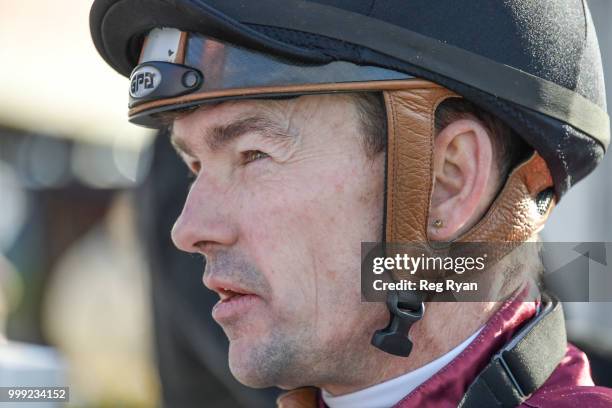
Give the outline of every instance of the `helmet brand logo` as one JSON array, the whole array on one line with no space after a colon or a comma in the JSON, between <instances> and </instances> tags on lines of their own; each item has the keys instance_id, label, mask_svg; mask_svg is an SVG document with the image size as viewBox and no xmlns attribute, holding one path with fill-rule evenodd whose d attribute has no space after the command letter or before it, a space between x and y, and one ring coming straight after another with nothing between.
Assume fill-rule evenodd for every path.
<instances>
[{"instance_id":1,"label":"helmet brand logo","mask_svg":"<svg viewBox=\"0 0 612 408\"><path fill-rule=\"evenodd\" d=\"M152 66L142 66L134 71L131 76L130 95L134 98L142 98L152 93L161 83L161 72Z\"/></svg>"}]
</instances>

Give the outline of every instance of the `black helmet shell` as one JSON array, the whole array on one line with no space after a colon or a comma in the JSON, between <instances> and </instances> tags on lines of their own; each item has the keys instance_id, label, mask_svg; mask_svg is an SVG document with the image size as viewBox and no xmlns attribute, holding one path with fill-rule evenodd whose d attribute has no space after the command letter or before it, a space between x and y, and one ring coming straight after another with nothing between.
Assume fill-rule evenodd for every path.
<instances>
[{"instance_id":1,"label":"black helmet shell","mask_svg":"<svg viewBox=\"0 0 612 408\"><path fill-rule=\"evenodd\" d=\"M120 73L127 77L136 64L144 35L154 27L167 26L200 33L258 51L309 64L319 64L335 60L344 60L366 65L375 65L400 71L438 83L456 92L505 121L546 160L554 179L556 193L559 198L574 184L592 171L600 161L609 143L609 121L606 113L603 72L597 39L587 6L583 0L520 0L459 2L450 0L259 0L96 0L92 6L90 24L95 45L104 59Z\"/></svg>"}]
</instances>

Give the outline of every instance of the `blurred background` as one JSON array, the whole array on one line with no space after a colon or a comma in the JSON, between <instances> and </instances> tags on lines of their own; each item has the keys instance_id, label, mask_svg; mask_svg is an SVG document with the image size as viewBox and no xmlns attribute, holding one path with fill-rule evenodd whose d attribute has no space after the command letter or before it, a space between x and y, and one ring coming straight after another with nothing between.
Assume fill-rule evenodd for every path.
<instances>
[{"instance_id":1,"label":"blurred background","mask_svg":"<svg viewBox=\"0 0 612 408\"><path fill-rule=\"evenodd\" d=\"M210 319L210 309L217 299L201 285L202 259L177 252L170 241L169 230L180 209L187 190L186 172L164 137L157 137L149 131L127 124L127 80L110 69L96 53L89 36L88 13L92 1L74 0L36 1L32 0L0 0L0 385L70 385L70 407L184 407L271 406L277 390L251 390L241 386L229 374L226 358L227 343L221 329ZM542 236L548 241L612 241L612 159L609 154L595 173L574 188L559 205ZM612 345L612 303L570 303L565 306L570 337L589 353L598 383L612 386ZM608 82L612 85L612 1L590 0L590 5L600 41Z\"/></svg>"}]
</instances>

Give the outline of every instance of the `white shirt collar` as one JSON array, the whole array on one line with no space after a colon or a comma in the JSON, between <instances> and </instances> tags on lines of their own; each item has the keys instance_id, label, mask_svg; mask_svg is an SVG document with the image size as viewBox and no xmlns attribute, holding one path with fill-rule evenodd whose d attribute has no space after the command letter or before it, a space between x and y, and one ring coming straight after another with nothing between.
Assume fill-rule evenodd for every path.
<instances>
[{"instance_id":1,"label":"white shirt collar","mask_svg":"<svg viewBox=\"0 0 612 408\"><path fill-rule=\"evenodd\" d=\"M322 389L322 397L327 406L331 408L389 408L393 406L449 363L463 351L478 335L484 326L477 331L463 342L447 353L433 361L413 371L376 385L352 393L339 396L333 396L326 391Z\"/></svg>"}]
</instances>

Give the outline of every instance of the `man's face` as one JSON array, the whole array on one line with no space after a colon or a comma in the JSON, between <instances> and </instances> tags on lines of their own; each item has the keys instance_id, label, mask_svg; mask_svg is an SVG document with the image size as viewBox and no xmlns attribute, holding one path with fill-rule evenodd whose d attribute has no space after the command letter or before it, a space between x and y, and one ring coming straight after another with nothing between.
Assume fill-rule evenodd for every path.
<instances>
[{"instance_id":1,"label":"man's face","mask_svg":"<svg viewBox=\"0 0 612 408\"><path fill-rule=\"evenodd\" d=\"M356 108L350 96L309 96L279 101L250 101L230 102L202 108L174 122L173 140L186 163L196 174L183 210L172 231L174 242L181 250L205 254L206 266L203 279L206 286L220 294L221 299L211 313L230 339L229 360L231 371L241 382L254 387L276 385L289 388L307 384L321 384L350 368L355 354L367 347L374 330L383 326L388 315L383 304L360 304L360 242L380 240L383 210L384 154L368 157L363 146L363 134Z\"/></svg>"}]
</instances>

